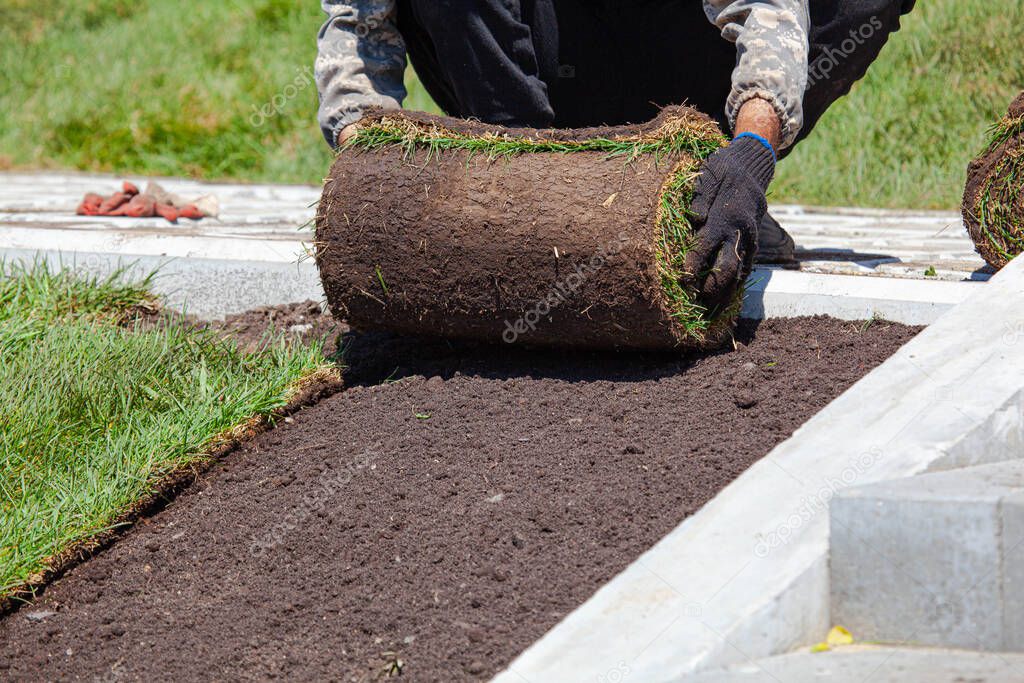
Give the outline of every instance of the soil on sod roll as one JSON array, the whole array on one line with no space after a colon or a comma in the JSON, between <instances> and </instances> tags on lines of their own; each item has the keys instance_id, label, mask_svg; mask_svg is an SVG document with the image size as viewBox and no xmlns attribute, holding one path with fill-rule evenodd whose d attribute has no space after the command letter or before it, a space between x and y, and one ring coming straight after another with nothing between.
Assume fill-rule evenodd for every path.
<instances>
[{"instance_id":1,"label":"soil on sod roll","mask_svg":"<svg viewBox=\"0 0 1024 683\"><path fill-rule=\"evenodd\" d=\"M672 106L644 125L572 130L513 129L415 113L377 111L361 120L359 132L339 154L326 180L316 223L317 260L330 307L354 328L578 348L713 348L727 339L739 309L739 296L724 310L706 310L682 282L684 257L692 239L687 210L700 161L725 142L715 123L693 109Z\"/></svg>"},{"instance_id":2,"label":"soil on sod roll","mask_svg":"<svg viewBox=\"0 0 1024 683\"><path fill-rule=\"evenodd\" d=\"M34 603L0 620L0 680L288 679L366 681L402 668L404 681L486 680L645 550L846 388L910 339L917 329L884 323L858 324L819 318L739 324L736 349L705 357L654 354L545 353L370 335L348 338L348 390L297 413L286 423L232 453L165 509L131 529L119 542L58 580Z\"/></svg>"},{"instance_id":3,"label":"soil on sod roll","mask_svg":"<svg viewBox=\"0 0 1024 683\"><path fill-rule=\"evenodd\" d=\"M998 269L1024 250L1024 91L1012 103L1006 117L992 128L992 140L985 152L970 164L962 211L969 232L980 255L992 266Z\"/></svg>"}]
</instances>

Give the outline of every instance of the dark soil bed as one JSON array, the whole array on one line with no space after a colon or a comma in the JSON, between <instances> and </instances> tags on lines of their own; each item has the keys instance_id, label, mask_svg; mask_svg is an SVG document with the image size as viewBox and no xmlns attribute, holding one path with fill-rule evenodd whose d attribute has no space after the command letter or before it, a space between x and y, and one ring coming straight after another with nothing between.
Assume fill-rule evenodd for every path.
<instances>
[{"instance_id":1,"label":"dark soil bed","mask_svg":"<svg viewBox=\"0 0 1024 683\"><path fill-rule=\"evenodd\" d=\"M227 457L165 509L134 527L119 542L51 585L40 599L0 621L0 680L163 680L220 679L373 680L401 666L405 681L443 681L487 679L793 430L915 334L917 329L884 323L855 324L820 318L740 324L737 349L706 357L548 353L365 336L349 339L349 389L299 413Z\"/></svg>"}]
</instances>

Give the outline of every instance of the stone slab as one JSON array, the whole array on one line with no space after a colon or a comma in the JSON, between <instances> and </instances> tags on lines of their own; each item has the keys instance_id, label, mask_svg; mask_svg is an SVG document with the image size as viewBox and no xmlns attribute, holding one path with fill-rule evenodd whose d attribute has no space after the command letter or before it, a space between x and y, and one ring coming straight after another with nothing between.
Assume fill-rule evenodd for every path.
<instances>
[{"instance_id":1,"label":"stone slab","mask_svg":"<svg viewBox=\"0 0 1024 683\"><path fill-rule=\"evenodd\" d=\"M1024 651L1023 569L1020 549L1024 547L1024 459L934 473L840 491L830 506L831 540L831 619L870 641L897 642L979 650Z\"/></svg>"}]
</instances>

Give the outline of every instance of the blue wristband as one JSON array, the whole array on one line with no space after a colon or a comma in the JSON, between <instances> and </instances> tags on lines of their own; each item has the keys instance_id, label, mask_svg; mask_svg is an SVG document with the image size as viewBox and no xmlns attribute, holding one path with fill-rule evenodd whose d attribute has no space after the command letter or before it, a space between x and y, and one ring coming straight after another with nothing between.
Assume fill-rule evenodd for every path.
<instances>
[{"instance_id":1,"label":"blue wristband","mask_svg":"<svg viewBox=\"0 0 1024 683\"><path fill-rule=\"evenodd\" d=\"M733 141L738 140L745 137L753 139L761 143L767 150L771 152L774 161L777 163L777 155L771 143L764 137L752 132L744 132L734 137Z\"/></svg>"}]
</instances>

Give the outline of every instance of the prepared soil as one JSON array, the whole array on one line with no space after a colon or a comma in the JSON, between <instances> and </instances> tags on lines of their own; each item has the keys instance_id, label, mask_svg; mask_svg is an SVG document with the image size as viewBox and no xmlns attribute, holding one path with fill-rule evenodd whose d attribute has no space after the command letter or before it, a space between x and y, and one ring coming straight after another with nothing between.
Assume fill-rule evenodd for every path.
<instances>
[{"instance_id":1,"label":"prepared soil","mask_svg":"<svg viewBox=\"0 0 1024 683\"><path fill-rule=\"evenodd\" d=\"M381 336L350 337L345 391L304 410L229 455L162 511L140 522L111 547L66 574L35 601L0 620L0 680L375 680L399 673L408 681L487 680L597 589L820 409L913 336L918 329L887 323L862 324L815 318L740 323L734 349L707 356L533 352L506 347L460 345Z\"/></svg>"}]
</instances>

